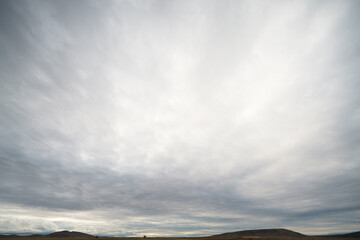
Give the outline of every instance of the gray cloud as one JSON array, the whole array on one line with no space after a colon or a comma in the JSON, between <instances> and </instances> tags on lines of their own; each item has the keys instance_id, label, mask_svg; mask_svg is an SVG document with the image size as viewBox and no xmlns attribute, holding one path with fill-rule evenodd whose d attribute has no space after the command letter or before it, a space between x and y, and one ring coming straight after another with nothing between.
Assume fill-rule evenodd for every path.
<instances>
[{"instance_id":1,"label":"gray cloud","mask_svg":"<svg viewBox=\"0 0 360 240\"><path fill-rule=\"evenodd\" d=\"M359 90L359 3L355 1L191 1L187 2L165 1L75 1L1 1L0 28L0 204L0 232L44 232L70 228L91 233L130 236L146 234L159 235L203 235L251 228L286 227L306 233L321 233L358 230L360 209L359 148L360 105Z\"/></svg>"}]
</instances>

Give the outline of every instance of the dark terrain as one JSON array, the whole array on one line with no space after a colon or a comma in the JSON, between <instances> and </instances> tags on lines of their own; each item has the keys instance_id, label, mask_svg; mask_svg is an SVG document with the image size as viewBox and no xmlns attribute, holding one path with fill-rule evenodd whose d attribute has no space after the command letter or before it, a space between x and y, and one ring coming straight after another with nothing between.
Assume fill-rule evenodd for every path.
<instances>
[{"instance_id":1,"label":"dark terrain","mask_svg":"<svg viewBox=\"0 0 360 240\"><path fill-rule=\"evenodd\" d=\"M62 238L69 238L67 237L76 238L93 238L94 236L85 233L73 231L62 231L60 232L56 232L46 235L47 237Z\"/></svg>"},{"instance_id":2,"label":"dark terrain","mask_svg":"<svg viewBox=\"0 0 360 240\"><path fill-rule=\"evenodd\" d=\"M222 239L231 239L243 237L257 237L262 238L275 237L292 237L294 238L305 237L307 236L300 233L285 229L259 229L257 230L249 230L233 232L229 233L225 233L212 236L211 237L211 238Z\"/></svg>"},{"instance_id":3,"label":"dark terrain","mask_svg":"<svg viewBox=\"0 0 360 240\"><path fill-rule=\"evenodd\" d=\"M0 235L0 238L95 238L95 236L88 234L80 232L72 231L68 231L64 230L66 231L61 231L48 234L40 235L42 234L24 235Z\"/></svg>"},{"instance_id":4,"label":"dark terrain","mask_svg":"<svg viewBox=\"0 0 360 240\"><path fill-rule=\"evenodd\" d=\"M180 240L184 239L195 240L217 240L215 239L224 240L237 240L250 240L259 239L274 240L278 239L287 240L302 240L306 239L317 240L335 240L344 239L348 240L353 239L360 239L360 231L358 232L334 235L314 236L309 236L293 231L286 229L279 228L281 229L265 229L249 230L241 231L219 234L211 236L203 237L184 237L180 238L160 237L149 237L146 239L161 240ZM143 238L127 237L99 237L80 232L72 231L61 231L48 234L40 235L42 234L24 235L0 235L3 240L10 239L19 239L24 240L37 238L46 239L51 239L51 240L68 238L80 240L82 239L97 238L105 240L120 240L139 239Z\"/></svg>"}]
</instances>

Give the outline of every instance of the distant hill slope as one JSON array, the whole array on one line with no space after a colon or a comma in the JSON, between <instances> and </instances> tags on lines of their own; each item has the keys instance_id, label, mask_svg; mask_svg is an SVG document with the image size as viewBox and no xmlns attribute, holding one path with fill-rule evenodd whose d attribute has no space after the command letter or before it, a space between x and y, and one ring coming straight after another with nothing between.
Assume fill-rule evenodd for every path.
<instances>
[{"instance_id":1,"label":"distant hill slope","mask_svg":"<svg viewBox=\"0 0 360 240\"><path fill-rule=\"evenodd\" d=\"M51 233L47 235L45 235L46 237L63 238L94 238L94 236L85 233L73 231L61 231L57 232Z\"/></svg>"},{"instance_id":2,"label":"distant hill slope","mask_svg":"<svg viewBox=\"0 0 360 240\"><path fill-rule=\"evenodd\" d=\"M339 238L360 238L360 231L358 231L356 232L349 233L343 234L327 235L320 236L323 237Z\"/></svg>"},{"instance_id":3,"label":"distant hill slope","mask_svg":"<svg viewBox=\"0 0 360 240\"><path fill-rule=\"evenodd\" d=\"M13 234L9 235L0 235L0 238L17 238L21 237L32 238L94 238L96 237L85 233L73 231L58 231L60 232L56 232L52 233L43 235L42 234L24 235L17 235Z\"/></svg>"},{"instance_id":4,"label":"distant hill slope","mask_svg":"<svg viewBox=\"0 0 360 240\"><path fill-rule=\"evenodd\" d=\"M15 238L20 236L13 234L12 234L10 235L0 235L0 238Z\"/></svg>"},{"instance_id":5,"label":"distant hill slope","mask_svg":"<svg viewBox=\"0 0 360 240\"><path fill-rule=\"evenodd\" d=\"M344 234L341 235L341 237L356 238L360 238L360 231L358 231L356 232Z\"/></svg>"},{"instance_id":6,"label":"distant hill slope","mask_svg":"<svg viewBox=\"0 0 360 240\"><path fill-rule=\"evenodd\" d=\"M259 229L257 230L249 230L241 231L226 233L210 236L210 238L225 239L230 239L242 237L293 237L305 237L307 236L300 233L285 229Z\"/></svg>"}]
</instances>

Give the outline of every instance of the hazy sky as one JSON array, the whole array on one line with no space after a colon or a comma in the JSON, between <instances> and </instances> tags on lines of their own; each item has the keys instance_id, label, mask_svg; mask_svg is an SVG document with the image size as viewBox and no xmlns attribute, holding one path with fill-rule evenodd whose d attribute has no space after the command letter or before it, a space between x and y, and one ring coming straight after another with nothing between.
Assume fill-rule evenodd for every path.
<instances>
[{"instance_id":1,"label":"hazy sky","mask_svg":"<svg viewBox=\"0 0 360 240\"><path fill-rule=\"evenodd\" d=\"M97 234L133 236L202 235L257 228L283 227L309 234L357 231L360 227L360 1L227 1L107 1L76 1L0 0L0 233L50 232L65 229Z\"/></svg>"}]
</instances>

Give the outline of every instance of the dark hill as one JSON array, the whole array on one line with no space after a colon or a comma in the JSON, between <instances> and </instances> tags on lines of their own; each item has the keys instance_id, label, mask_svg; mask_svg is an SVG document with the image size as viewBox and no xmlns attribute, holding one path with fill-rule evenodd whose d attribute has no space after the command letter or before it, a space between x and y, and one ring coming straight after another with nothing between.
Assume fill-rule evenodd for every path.
<instances>
[{"instance_id":1,"label":"dark hill","mask_svg":"<svg viewBox=\"0 0 360 240\"><path fill-rule=\"evenodd\" d=\"M340 238L360 238L360 231L356 232L355 232L343 234L327 235L321 236L324 237Z\"/></svg>"},{"instance_id":2,"label":"dark hill","mask_svg":"<svg viewBox=\"0 0 360 240\"><path fill-rule=\"evenodd\" d=\"M59 231L61 232L56 232L46 235L47 237L62 238L94 238L94 236L85 233L73 231Z\"/></svg>"},{"instance_id":3,"label":"dark hill","mask_svg":"<svg viewBox=\"0 0 360 240\"><path fill-rule=\"evenodd\" d=\"M358 231L356 232L344 234L341 235L341 237L356 238L360 238L360 231Z\"/></svg>"},{"instance_id":4,"label":"dark hill","mask_svg":"<svg viewBox=\"0 0 360 240\"><path fill-rule=\"evenodd\" d=\"M211 236L211 238L224 239L230 239L242 237L305 237L307 236L300 233L285 229L259 229L257 230L249 230L233 232L220 234Z\"/></svg>"},{"instance_id":5,"label":"dark hill","mask_svg":"<svg viewBox=\"0 0 360 240\"><path fill-rule=\"evenodd\" d=\"M48 234L42 235L43 234L24 235L14 235L16 234L8 235L0 235L0 238L19 238L23 237L30 238L94 238L96 237L85 233L73 231L58 231L60 232L56 232Z\"/></svg>"}]
</instances>

